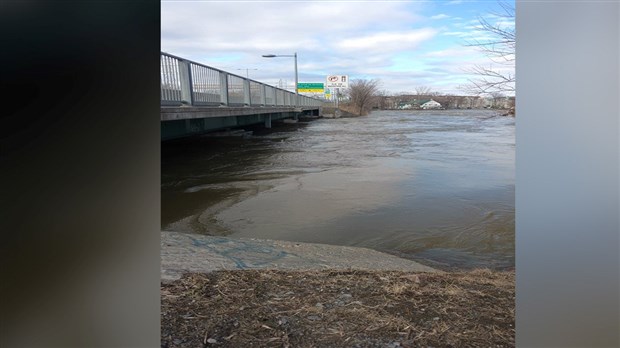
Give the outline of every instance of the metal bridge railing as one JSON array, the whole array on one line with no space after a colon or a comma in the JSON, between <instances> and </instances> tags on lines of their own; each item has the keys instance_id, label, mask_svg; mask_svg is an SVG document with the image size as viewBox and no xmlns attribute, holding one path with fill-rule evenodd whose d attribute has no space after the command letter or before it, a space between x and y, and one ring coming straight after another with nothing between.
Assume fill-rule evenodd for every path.
<instances>
[{"instance_id":1,"label":"metal bridge railing","mask_svg":"<svg viewBox=\"0 0 620 348\"><path fill-rule=\"evenodd\" d=\"M176 56L161 51L160 58L161 106L178 106L182 104L199 106L321 106L323 101L310 97L299 95L299 100L297 105L295 101L296 97L295 93L271 86L195 62Z\"/></svg>"}]
</instances>

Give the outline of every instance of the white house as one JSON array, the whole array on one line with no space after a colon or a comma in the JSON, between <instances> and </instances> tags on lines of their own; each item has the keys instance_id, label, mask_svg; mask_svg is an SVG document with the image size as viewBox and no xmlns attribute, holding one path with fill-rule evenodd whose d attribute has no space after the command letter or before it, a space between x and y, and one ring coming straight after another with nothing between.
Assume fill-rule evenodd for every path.
<instances>
[{"instance_id":1,"label":"white house","mask_svg":"<svg viewBox=\"0 0 620 348\"><path fill-rule=\"evenodd\" d=\"M420 106L423 109L438 109L442 108L442 105L432 99L431 100L425 103Z\"/></svg>"}]
</instances>

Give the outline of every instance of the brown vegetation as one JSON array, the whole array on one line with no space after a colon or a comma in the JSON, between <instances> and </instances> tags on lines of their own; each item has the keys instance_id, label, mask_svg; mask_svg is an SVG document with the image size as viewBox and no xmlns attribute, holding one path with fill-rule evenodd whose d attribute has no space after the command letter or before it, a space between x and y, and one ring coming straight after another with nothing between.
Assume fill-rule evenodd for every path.
<instances>
[{"instance_id":1,"label":"brown vegetation","mask_svg":"<svg viewBox=\"0 0 620 348\"><path fill-rule=\"evenodd\" d=\"M186 274L179 280L162 286L162 347L436 347L510 347L514 347L514 307L515 303L514 272L494 272L486 270L436 274L387 271L272 271L249 270L245 271L220 271L207 274Z\"/></svg>"},{"instance_id":2,"label":"brown vegetation","mask_svg":"<svg viewBox=\"0 0 620 348\"><path fill-rule=\"evenodd\" d=\"M379 80L375 79L357 79L351 81L346 93L348 94L350 102L349 107L355 108L353 112L361 116L366 114L371 110L373 100L379 92Z\"/></svg>"},{"instance_id":3,"label":"brown vegetation","mask_svg":"<svg viewBox=\"0 0 620 348\"><path fill-rule=\"evenodd\" d=\"M347 116L353 115L358 116L360 116L359 112L359 108L353 105L342 103L338 106L340 110L345 112ZM369 111L367 110L368 109L364 110L364 114L365 114Z\"/></svg>"}]
</instances>

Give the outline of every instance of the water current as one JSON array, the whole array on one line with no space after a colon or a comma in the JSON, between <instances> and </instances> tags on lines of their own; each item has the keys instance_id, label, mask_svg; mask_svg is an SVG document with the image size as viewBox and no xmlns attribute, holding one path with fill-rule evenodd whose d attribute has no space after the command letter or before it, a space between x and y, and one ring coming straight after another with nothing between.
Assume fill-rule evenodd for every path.
<instances>
[{"instance_id":1,"label":"water current","mask_svg":"<svg viewBox=\"0 0 620 348\"><path fill-rule=\"evenodd\" d=\"M162 144L162 229L185 232L365 247L393 254L443 269L468 269L482 267L505 269L514 267L514 233L515 119L491 110L442 110L438 111L374 111L368 116L354 118L322 119L290 125L275 124L269 132L257 126L253 135L242 137L204 137Z\"/></svg>"}]
</instances>

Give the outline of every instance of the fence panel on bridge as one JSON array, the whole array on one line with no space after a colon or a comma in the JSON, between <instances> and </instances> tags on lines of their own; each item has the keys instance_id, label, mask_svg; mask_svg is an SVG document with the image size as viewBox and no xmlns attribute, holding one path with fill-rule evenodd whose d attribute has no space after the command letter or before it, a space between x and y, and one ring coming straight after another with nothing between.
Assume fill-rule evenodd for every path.
<instances>
[{"instance_id":1,"label":"fence panel on bridge","mask_svg":"<svg viewBox=\"0 0 620 348\"><path fill-rule=\"evenodd\" d=\"M178 60L172 57L163 54L160 56L161 94L162 103L168 101L181 101L181 89L179 75L179 69Z\"/></svg>"},{"instance_id":2,"label":"fence panel on bridge","mask_svg":"<svg viewBox=\"0 0 620 348\"><path fill-rule=\"evenodd\" d=\"M227 88L228 96L228 105L233 106L239 106L248 105L248 103L244 103L244 79L238 76L227 74L228 81Z\"/></svg>"},{"instance_id":3,"label":"fence panel on bridge","mask_svg":"<svg viewBox=\"0 0 620 348\"><path fill-rule=\"evenodd\" d=\"M194 105L219 105L221 101L219 88L220 84L220 77L218 71L210 68L192 63L190 63L191 69L191 78L193 99Z\"/></svg>"},{"instance_id":4,"label":"fence panel on bridge","mask_svg":"<svg viewBox=\"0 0 620 348\"><path fill-rule=\"evenodd\" d=\"M269 106L273 106L276 105L275 102L275 88L270 86L266 86L265 88L266 94L266 101L265 105Z\"/></svg>"},{"instance_id":5,"label":"fence panel on bridge","mask_svg":"<svg viewBox=\"0 0 620 348\"><path fill-rule=\"evenodd\" d=\"M298 97L295 93L271 86L230 73L176 56L161 52L160 61L161 106L170 106L190 105L199 106L316 106L321 106L324 101L300 95Z\"/></svg>"},{"instance_id":6,"label":"fence panel on bridge","mask_svg":"<svg viewBox=\"0 0 620 348\"><path fill-rule=\"evenodd\" d=\"M265 101L263 101L263 86L259 83L254 81L250 81L250 101L251 105L265 105Z\"/></svg>"}]
</instances>

